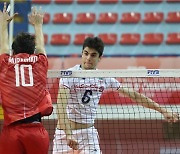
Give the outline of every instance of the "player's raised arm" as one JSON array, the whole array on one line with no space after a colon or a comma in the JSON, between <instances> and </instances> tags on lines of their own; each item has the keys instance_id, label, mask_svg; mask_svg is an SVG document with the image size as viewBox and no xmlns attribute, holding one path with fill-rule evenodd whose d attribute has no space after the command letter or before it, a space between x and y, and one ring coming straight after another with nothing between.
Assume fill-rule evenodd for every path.
<instances>
[{"instance_id":1,"label":"player's raised arm","mask_svg":"<svg viewBox=\"0 0 180 154\"><path fill-rule=\"evenodd\" d=\"M124 94L132 99L137 103L143 106L144 107L148 108L153 109L163 114L164 117L166 121L171 123L176 122L178 121L179 117L180 116L176 113L173 113L172 111L165 109L167 108L162 107L157 103L155 102L151 99L133 90L125 88L120 88L119 91L120 92Z\"/></svg>"},{"instance_id":2,"label":"player's raised arm","mask_svg":"<svg viewBox=\"0 0 180 154\"><path fill-rule=\"evenodd\" d=\"M58 125L59 125L58 127L63 129L66 135L67 141L67 143L72 149L77 150L78 148L78 142L73 138L72 133L70 122L68 118L66 110L67 104L67 100L69 96L69 89L62 86L61 86L58 93L57 107L58 119Z\"/></svg>"},{"instance_id":3,"label":"player's raised arm","mask_svg":"<svg viewBox=\"0 0 180 154\"><path fill-rule=\"evenodd\" d=\"M1 34L0 41L0 54L7 53L9 52L9 46L8 31L8 24L15 16L16 15L18 14L16 13L12 16L13 17L9 16L10 6L8 8L6 3L5 1L4 6L2 12L0 9L0 36Z\"/></svg>"},{"instance_id":4,"label":"player's raised arm","mask_svg":"<svg viewBox=\"0 0 180 154\"><path fill-rule=\"evenodd\" d=\"M36 52L37 54L40 53L46 54L44 44L44 37L42 28L43 22L44 13L42 12L41 7L38 9L36 7L32 7L31 12L28 17L29 17L29 21L32 26L34 27L35 33L35 38L36 48Z\"/></svg>"}]
</instances>

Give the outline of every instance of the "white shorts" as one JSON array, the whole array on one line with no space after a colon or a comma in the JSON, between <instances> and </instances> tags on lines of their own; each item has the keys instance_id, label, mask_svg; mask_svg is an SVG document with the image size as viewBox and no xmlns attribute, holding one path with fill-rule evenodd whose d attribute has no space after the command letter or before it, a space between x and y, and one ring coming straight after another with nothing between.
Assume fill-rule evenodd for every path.
<instances>
[{"instance_id":1,"label":"white shorts","mask_svg":"<svg viewBox=\"0 0 180 154\"><path fill-rule=\"evenodd\" d=\"M56 129L53 142L54 143L53 148L53 154L101 154L99 143L99 138L98 133L94 126L86 129L83 129L73 130L73 137L78 141L79 145L79 149L77 150L73 150L67 145L66 136L63 130Z\"/></svg>"}]
</instances>

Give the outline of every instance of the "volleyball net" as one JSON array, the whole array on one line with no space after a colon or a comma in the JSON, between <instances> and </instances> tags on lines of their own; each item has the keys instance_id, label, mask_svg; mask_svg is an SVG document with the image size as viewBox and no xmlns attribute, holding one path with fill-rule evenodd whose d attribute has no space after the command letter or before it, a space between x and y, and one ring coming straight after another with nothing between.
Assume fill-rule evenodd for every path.
<instances>
[{"instance_id":1,"label":"volleyball net","mask_svg":"<svg viewBox=\"0 0 180 154\"><path fill-rule=\"evenodd\" d=\"M99 104L96 113L95 127L97 128L100 139L100 146L103 154L128 154L135 153L142 154L147 153L152 154L164 154L169 153L176 154L180 153L180 127L179 122L172 124L166 122L161 114L157 111L142 107L125 95L118 92L117 89L117 83L112 83L117 80L120 84L120 87L133 90L142 94L150 98L162 106L174 112L180 113L180 69L156 69L158 70L150 69L134 69L130 70L126 69L124 70L90 70L82 71L58 70L52 70L48 71L47 88L51 95L54 108L53 113L49 116L43 118L43 123L46 129L48 130L50 138L50 143L49 154L52 153L54 133L55 133L57 121L57 104L59 87L59 83L65 80L70 85L71 92L74 96L72 103L78 100L81 105L79 107L83 107L87 109L82 111L84 112L90 108L89 104L89 99L94 100L92 99L99 98ZM0 109L0 114L1 121L0 125L2 130L3 115ZM107 89L105 84L110 85ZM77 91L79 91L79 93L76 97ZM86 121L88 121L89 116L88 115ZM85 93L91 91L93 93ZM102 91L102 95L98 93ZM117 79L115 81L111 78Z\"/></svg>"},{"instance_id":2,"label":"volleyball net","mask_svg":"<svg viewBox=\"0 0 180 154\"><path fill-rule=\"evenodd\" d=\"M120 86L140 93L150 98L162 106L174 112L180 113L180 70L176 69L167 70L157 69L159 70L149 69L150 70L142 69L137 69L129 70L98 70L76 71L63 70L51 71L48 72L48 82L47 87L51 94L54 105L54 110L51 116L44 118L44 124L50 134L51 140L50 154L52 151L52 141L57 121L57 106L56 106L59 87L59 82L60 78L66 80L71 87L70 88L73 95L78 91L82 94L77 96L73 100L78 100L84 107L88 108L88 99L94 99L97 94L99 98L99 105L96 114L95 126L99 132L100 140L100 146L103 153L124 154L136 153L140 154L149 153L180 153L180 131L179 122L172 124L167 123L162 115L158 112L154 110L142 107L128 97L122 94L117 91L115 86L113 78L120 82ZM87 99L86 103L82 103L85 92L90 90L93 92L87 95ZM107 90L104 86L104 83L111 85ZM103 90L102 95L99 95L98 91L100 91ZM82 97L81 99L77 99L78 97Z\"/></svg>"}]
</instances>

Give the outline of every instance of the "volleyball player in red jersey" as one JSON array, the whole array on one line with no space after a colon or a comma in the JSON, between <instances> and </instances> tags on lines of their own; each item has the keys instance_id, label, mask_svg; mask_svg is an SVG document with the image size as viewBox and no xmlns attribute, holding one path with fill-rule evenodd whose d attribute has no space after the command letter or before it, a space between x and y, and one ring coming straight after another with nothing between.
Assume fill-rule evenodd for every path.
<instances>
[{"instance_id":1,"label":"volleyball player in red jersey","mask_svg":"<svg viewBox=\"0 0 180 154\"><path fill-rule=\"evenodd\" d=\"M13 52L12 56L8 54L9 50L8 41L8 24L14 17L16 13L11 17L10 17L6 8L6 3L4 3L3 11L0 11L0 35L1 33L0 42L0 88L2 100L2 106L4 113L4 124L0 139L0 154L47 154L49 146L49 137L48 133L45 129L41 123L41 117L46 116L51 114L53 109L52 104L51 98L49 93L46 89L46 80L47 76L48 64L44 46L44 39L42 30L43 18L43 14L40 9L32 8L31 13L29 16L29 21L35 29L35 37L28 33L21 33L17 35L13 42L12 47Z\"/></svg>"}]
</instances>

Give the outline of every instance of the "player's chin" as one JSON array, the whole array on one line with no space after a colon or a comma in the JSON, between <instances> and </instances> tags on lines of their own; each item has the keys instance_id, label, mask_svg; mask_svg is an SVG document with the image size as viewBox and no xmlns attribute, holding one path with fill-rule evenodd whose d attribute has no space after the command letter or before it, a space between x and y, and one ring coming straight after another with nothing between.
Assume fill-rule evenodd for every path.
<instances>
[{"instance_id":1,"label":"player's chin","mask_svg":"<svg viewBox=\"0 0 180 154\"><path fill-rule=\"evenodd\" d=\"M85 69L89 70L90 69L94 69L92 65L93 64L86 64L85 67Z\"/></svg>"},{"instance_id":2,"label":"player's chin","mask_svg":"<svg viewBox=\"0 0 180 154\"><path fill-rule=\"evenodd\" d=\"M91 67L86 67L86 70L93 70L95 68Z\"/></svg>"}]
</instances>

